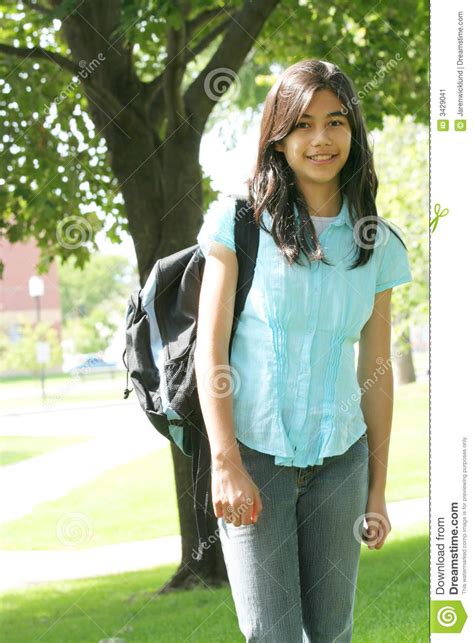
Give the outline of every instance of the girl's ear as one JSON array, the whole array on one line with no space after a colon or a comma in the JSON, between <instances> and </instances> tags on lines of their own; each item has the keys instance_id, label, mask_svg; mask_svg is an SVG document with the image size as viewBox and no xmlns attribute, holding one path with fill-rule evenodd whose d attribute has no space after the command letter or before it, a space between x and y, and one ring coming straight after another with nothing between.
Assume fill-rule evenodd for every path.
<instances>
[{"instance_id":1,"label":"girl's ear","mask_svg":"<svg viewBox=\"0 0 474 643\"><path fill-rule=\"evenodd\" d=\"M281 152L285 152L284 151L282 144L279 142L275 142L274 147L275 151Z\"/></svg>"}]
</instances>

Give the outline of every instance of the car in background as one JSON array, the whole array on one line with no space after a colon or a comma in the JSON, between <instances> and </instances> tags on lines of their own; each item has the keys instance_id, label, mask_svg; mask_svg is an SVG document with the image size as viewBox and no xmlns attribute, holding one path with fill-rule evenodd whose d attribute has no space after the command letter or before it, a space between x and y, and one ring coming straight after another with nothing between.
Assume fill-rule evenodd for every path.
<instances>
[{"instance_id":1,"label":"car in background","mask_svg":"<svg viewBox=\"0 0 474 643\"><path fill-rule=\"evenodd\" d=\"M67 371L71 375L86 375L89 373L112 372L117 369L117 364L113 362L106 362L103 358L96 356L91 356Z\"/></svg>"}]
</instances>

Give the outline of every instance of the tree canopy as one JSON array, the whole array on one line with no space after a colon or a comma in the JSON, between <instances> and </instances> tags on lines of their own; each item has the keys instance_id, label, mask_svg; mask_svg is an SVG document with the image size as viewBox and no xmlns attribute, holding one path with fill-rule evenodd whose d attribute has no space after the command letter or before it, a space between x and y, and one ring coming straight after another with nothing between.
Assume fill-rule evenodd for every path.
<instances>
[{"instance_id":1,"label":"tree canopy","mask_svg":"<svg viewBox=\"0 0 474 643\"><path fill-rule=\"evenodd\" d=\"M395 4L379 3L370 8L366 2L339 0L180 2L149 0L111 0L104 4L87 0L24 0L20 2L0 2L0 111L4 125L0 148L1 175L0 184L0 233L13 242L34 236L42 250L42 270L55 257L74 256L81 266L94 248L95 235L102 228L111 240L119 242L123 234L131 233L138 253L147 254L148 265L157 255L142 236L143 228L159 242L161 227L136 199L133 190L140 190L139 177L146 170L155 216L161 202L170 207L163 184L173 151L179 146L194 157L203 132L212 120L211 113L217 102L228 96L230 109L257 108L274 80L276 71L302 58L317 57L335 61L355 80L370 129L381 126L384 114L411 115L420 122L428 123L428 4L423 0L403 0ZM141 144L145 151L128 165L124 156L129 148L131 157Z\"/></svg>"}]
</instances>

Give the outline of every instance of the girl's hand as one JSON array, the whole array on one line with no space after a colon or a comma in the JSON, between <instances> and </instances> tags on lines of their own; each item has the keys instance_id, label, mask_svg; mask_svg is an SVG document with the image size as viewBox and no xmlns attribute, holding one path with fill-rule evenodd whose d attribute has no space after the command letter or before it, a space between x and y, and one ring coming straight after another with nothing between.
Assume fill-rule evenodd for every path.
<instances>
[{"instance_id":1,"label":"girl's hand","mask_svg":"<svg viewBox=\"0 0 474 643\"><path fill-rule=\"evenodd\" d=\"M212 470L212 499L214 511L217 518L223 517L226 522L239 526L252 524L256 523L262 510L262 504L258 488L241 462L242 461L229 460L220 464L213 463Z\"/></svg>"},{"instance_id":2,"label":"girl's hand","mask_svg":"<svg viewBox=\"0 0 474 643\"><path fill-rule=\"evenodd\" d=\"M368 526L366 531L364 527L362 539L367 545L369 549L381 549L391 529L391 524L388 516L384 490L369 490L368 499L366 509L366 514L365 518Z\"/></svg>"}]
</instances>

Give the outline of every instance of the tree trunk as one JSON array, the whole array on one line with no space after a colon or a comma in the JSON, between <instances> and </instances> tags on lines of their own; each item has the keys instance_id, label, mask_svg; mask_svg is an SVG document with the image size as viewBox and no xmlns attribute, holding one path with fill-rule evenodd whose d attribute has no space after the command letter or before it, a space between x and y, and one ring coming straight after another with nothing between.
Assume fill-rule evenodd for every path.
<instances>
[{"instance_id":1,"label":"tree trunk","mask_svg":"<svg viewBox=\"0 0 474 643\"><path fill-rule=\"evenodd\" d=\"M397 380L399 384L404 384L411 383L416 381L416 375L414 366L410 335L409 329L406 329L402 334L396 344L396 350L397 357L395 361L397 373Z\"/></svg>"}]
</instances>

